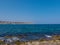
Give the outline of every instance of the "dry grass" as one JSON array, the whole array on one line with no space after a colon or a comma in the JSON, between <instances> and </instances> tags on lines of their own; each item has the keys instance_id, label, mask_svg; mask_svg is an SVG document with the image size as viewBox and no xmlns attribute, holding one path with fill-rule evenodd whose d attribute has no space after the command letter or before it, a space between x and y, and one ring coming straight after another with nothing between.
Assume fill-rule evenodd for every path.
<instances>
[{"instance_id":1,"label":"dry grass","mask_svg":"<svg viewBox=\"0 0 60 45\"><path fill-rule=\"evenodd\" d=\"M1 45L60 45L60 41L58 40L54 41L53 40L49 41L40 41L42 42L38 41L34 41L24 42L19 42L17 41L16 43L12 44L0 44Z\"/></svg>"}]
</instances>

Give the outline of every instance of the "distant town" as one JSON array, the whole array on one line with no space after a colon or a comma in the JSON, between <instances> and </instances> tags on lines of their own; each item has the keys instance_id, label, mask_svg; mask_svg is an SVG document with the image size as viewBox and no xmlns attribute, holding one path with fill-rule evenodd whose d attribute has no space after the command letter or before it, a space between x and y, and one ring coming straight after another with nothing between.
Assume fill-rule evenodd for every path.
<instances>
[{"instance_id":1,"label":"distant town","mask_svg":"<svg viewBox=\"0 0 60 45\"><path fill-rule=\"evenodd\" d=\"M18 22L6 21L0 21L0 24L31 24L31 22Z\"/></svg>"}]
</instances>

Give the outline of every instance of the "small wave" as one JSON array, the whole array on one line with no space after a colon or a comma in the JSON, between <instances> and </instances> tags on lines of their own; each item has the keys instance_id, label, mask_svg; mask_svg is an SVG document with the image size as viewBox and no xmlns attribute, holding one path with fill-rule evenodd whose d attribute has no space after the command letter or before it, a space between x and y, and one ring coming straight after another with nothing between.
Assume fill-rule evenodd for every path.
<instances>
[{"instance_id":1,"label":"small wave","mask_svg":"<svg viewBox=\"0 0 60 45\"><path fill-rule=\"evenodd\" d=\"M51 38L53 36L49 35L45 35L45 37Z\"/></svg>"}]
</instances>

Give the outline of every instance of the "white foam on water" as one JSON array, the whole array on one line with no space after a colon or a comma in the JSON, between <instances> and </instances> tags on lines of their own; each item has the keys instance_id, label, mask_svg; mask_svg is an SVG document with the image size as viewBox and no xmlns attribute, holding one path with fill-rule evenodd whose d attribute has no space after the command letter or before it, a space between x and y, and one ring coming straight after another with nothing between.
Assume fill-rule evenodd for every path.
<instances>
[{"instance_id":1,"label":"white foam on water","mask_svg":"<svg viewBox=\"0 0 60 45\"><path fill-rule=\"evenodd\" d=\"M12 37L12 40L17 41L15 40L19 40L19 38L17 37Z\"/></svg>"},{"instance_id":2,"label":"white foam on water","mask_svg":"<svg viewBox=\"0 0 60 45\"><path fill-rule=\"evenodd\" d=\"M53 36L47 35L45 35L46 37L51 38Z\"/></svg>"}]
</instances>

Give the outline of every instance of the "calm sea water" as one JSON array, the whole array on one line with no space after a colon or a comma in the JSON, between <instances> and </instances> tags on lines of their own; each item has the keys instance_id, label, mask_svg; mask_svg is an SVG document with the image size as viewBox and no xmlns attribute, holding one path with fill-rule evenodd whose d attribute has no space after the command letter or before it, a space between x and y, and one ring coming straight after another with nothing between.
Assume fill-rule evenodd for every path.
<instances>
[{"instance_id":1,"label":"calm sea water","mask_svg":"<svg viewBox=\"0 0 60 45\"><path fill-rule=\"evenodd\" d=\"M11 35L17 35L26 33L29 34L29 33L32 34L46 34L50 35L55 34L60 34L60 24L0 24L0 36Z\"/></svg>"},{"instance_id":2,"label":"calm sea water","mask_svg":"<svg viewBox=\"0 0 60 45\"><path fill-rule=\"evenodd\" d=\"M3 36L9 35L7 36L14 35L12 36L24 35L28 37L21 38L22 41L35 39L40 39L40 37L44 37L46 35L51 35L49 36L54 35L56 35L54 34L60 35L60 24L0 24L0 37Z\"/></svg>"}]
</instances>

